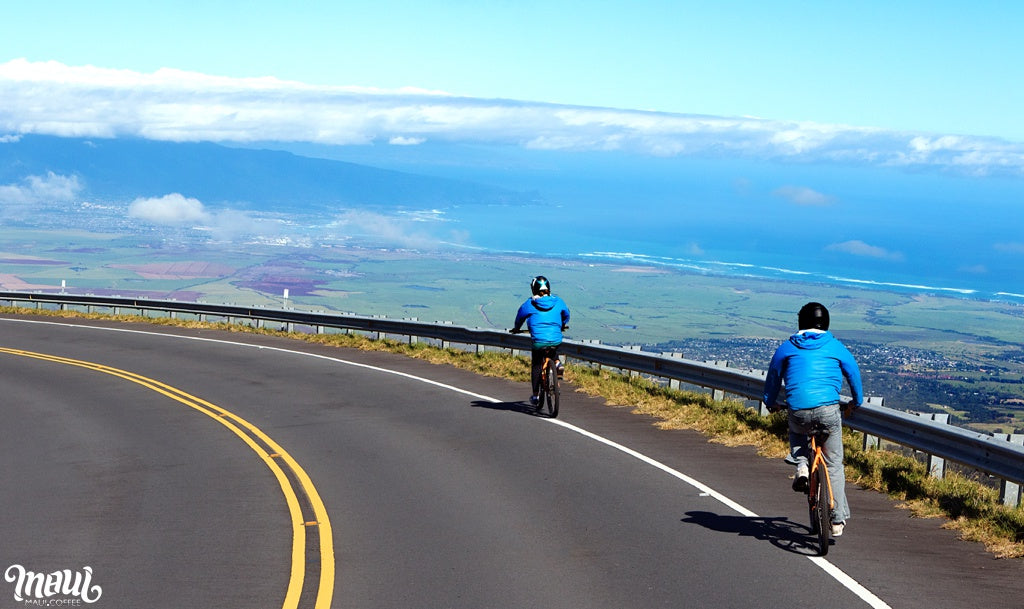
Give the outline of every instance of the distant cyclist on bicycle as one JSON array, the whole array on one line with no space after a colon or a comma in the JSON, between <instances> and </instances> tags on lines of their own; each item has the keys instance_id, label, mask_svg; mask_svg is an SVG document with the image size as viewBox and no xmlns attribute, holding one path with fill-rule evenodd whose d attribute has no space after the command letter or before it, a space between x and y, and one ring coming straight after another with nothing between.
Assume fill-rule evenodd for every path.
<instances>
[{"instance_id":1,"label":"distant cyclist on bicycle","mask_svg":"<svg viewBox=\"0 0 1024 609\"><path fill-rule=\"evenodd\" d=\"M532 297L527 300L519 307L512 332L519 332L525 322L533 340L532 353L532 369L531 376L532 386L531 405L537 405L546 350L551 350L553 357L557 352L557 347L563 342L562 330L568 325L570 314L568 307L560 297L551 294L551 284L545 276L537 276L531 282ZM559 375L561 375L562 367L560 361L557 365Z\"/></svg>"},{"instance_id":2,"label":"distant cyclist on bicycle","mask_svg":"<svg viewBox=\"0 0 1024 609\"><path fill-rule=\"evenodd\" d=\"M863 403L863 392L858 365L846 347L828 331L830 320L828 311L821 303L810 302L800 309L798 316L799 331L778 347L772 359L764 386L763 400L768 409L777 410L775 403L784 381L788 411L790 454L786 461L797 465L792 490L806 493L808 486L809 440L807 435L816 424L824 425L829 434L823 448L835 503L832 531L834 538L841 535L850 513L845 491L840 394L844 377L848 383L853 399L846 416Z\"/></svg>"}]
</instances>

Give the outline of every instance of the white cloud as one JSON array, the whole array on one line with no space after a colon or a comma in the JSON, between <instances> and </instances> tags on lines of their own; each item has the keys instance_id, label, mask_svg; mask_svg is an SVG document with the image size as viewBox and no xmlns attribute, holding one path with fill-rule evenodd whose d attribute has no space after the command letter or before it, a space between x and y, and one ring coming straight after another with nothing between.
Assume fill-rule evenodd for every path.
<instances>
[{"instance_id":1,"label":"white cloud","mask_svg":"<svg viewBox=\"0 0 1024 609\"><path fill-rule=\"evenodd\" d=\"M177 193L173 193L159 198L139 198L130 203L128 216L160 225L180 226L210 223L212 217L205 209L203 203L196 199L187 197Z\"/></svg>"},{"instance_id":2,"label":"white cloud","mask_svg":"<svg viewBox=\"0 0 1024 609\"><path fill-rule=\"evenodd\" d=\"M58 175L50 171L45 176L31 175L17 184L0 184L0 205L7 206L33 206L43 203L62 203L74 201L82 187L77 176L68 176Z\"/></svg>"},{"instance_id":3,"label":"white cloud","mask_svg":"<svg viewBox=\"0 0 1024 609\"><path fill-rule=\"evenodd\" d=\"M256 218L243 211L231 209L209 210L197 199L183 196L177 192L160 197L152 198L138 198L129 205L128 216L161 226L194 228L208 231L212 239L219 241L229 241L248 236L272 236L280 233L280 226L270 221Z\"/></svg>"},{"instance_id":4,"label":"white cloud","mask_svg":"<svg viewBox=\"0 0 1024 609\"><path fill-rule=\"evenodd\" d=\"M826 206L835 203L835 197L827 195L806 187L788 186L784 186L773 191L774 195L785 199L797 205L806 206Z\"/></svg>"},{"instance_id":5,"label":"white cloud","mask_svg":"<svg viewBox=\"0 0 1024 609\"><path fill-rule=\"evenodd\" d=\"M298 141L329 144L353 144L382 141L404 146L430 140L504 143L544 149L617 150L656 155L695 155L806 161L835 161L893 166L930 167L966 173L1024 175L1024 145L994 138L903 133L870 128L741 117L723 117L571 106L521 101L467 98L421 89L382 90L373 88L316 86L271 78L228 78L169 69L148 73L17 59L0 64L0 137L9 138L25 133L97 137L131 136L174 141Z\"/></svg>"},{"instance_id":6,"label":"white cloud","mask_svg":"<svg viewBox=\"0 0 1024 609\"><path fill-rule=\"evenodd\" d=\"M444 221L440 214L422 213L392 216L361 210L350 210L336 217L330 228L344 237L369 245L428 250L434 250L453 243L463 243L467 237L465 233L458 231L452 231L445 237L431 230Z\"/></svg>"},{"instance_id":7,"label":"white cloud","mask_svg":"<svg viewBox=\"0 0 1024 609\"><path fill-rule=\"evenodd\" d=\"M993 248L999 252L1013 254L1024 254L1024 242L1007 242L1003 243L997 243L993 245Z\"/></svg>"},{"instance_id":8,"label":"white cloud","mask_svg":"<svg viewBox=\"0 0 1024 609\"><path fill-rule=\"evenodd\" d=\"M851 240L845 242L832 244L824 248L828 251L833 251L861 257L867 257L893 261L901 261L905 258L901 252L891 252L881 247L870 245L860 240Z\"/></svg>"},{"instance_id":9,"label":"white cloud","mask_svg":"<svg viewBox=\"0 0 1024 609\"><path fill-rule=\"evenodd\" d=\"M982 264L963 266L958 269L959 270L966 273L978 275L984 275L989 272L988 268Z\"/></svg>"},{"instance_id":10,"label":"white cloud","mask_svg":"<svg viewBox=\"0 0 1024 609\"><path fill-rule=\"evenodd\" d=\"M410 137L396 136L389 139L389 144L403 146L418 145L424 143L427 139L420 137Z\"/></svg>"}]
</instances>

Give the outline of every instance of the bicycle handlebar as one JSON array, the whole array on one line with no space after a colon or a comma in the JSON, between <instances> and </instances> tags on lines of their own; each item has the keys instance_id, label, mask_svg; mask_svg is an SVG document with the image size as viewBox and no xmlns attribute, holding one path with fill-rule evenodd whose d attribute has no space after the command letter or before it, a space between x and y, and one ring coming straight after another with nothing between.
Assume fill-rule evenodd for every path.
<instances>
[{"instance_id":1,"label":"bicycle handlebar","mask_svg":"<svg viewBox=\"0 0 1024 609\"><path fill-rule=\"evenodd\" d=\"M521 334L528 333L528 330L520 329L519 330L513 329L508 329L509 333L514 334ZM563 332L568 330L569 326L566 325L561 328Z\"/></svg>"}]
</instances>

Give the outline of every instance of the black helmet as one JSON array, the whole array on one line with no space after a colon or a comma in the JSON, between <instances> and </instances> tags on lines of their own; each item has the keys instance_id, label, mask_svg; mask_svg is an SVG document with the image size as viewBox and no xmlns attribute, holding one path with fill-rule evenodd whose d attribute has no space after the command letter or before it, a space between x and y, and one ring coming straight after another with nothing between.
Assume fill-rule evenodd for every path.
<instances>
[{"instance_id":1,"label":"black helmet","mask_svg":"<svg viewBox=\"0 0 1024 609\"><path fill-rule=\"evenodd\" d=\"M531 290L534 295L539 295L543 291L550 293L551 291L550 283L546 277L542 276L536 276L531 282Z\"/></svg>"},{"instance_id":2,"label":"black helmet","mask_svg":"<svg viewBox=\"0 0 1024 609\"><path fill-rule=\"evenodd\" d=\"M829 330L830 319L828 310L822 304L815 302L809 302L801 308L798 314L798 320L799 330L812 329L817 329L825 331Z\"/></svg>"}]
</instances>

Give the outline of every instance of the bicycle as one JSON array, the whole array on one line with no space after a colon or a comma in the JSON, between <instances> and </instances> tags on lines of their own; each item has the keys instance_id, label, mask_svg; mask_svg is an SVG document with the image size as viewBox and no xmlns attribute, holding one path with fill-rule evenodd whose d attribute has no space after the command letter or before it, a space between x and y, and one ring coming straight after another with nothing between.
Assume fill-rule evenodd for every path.
<instances>
[{"instance_id":1,"label":"bicycle","mask_svg":"<svg viewBox=\"0 0 1024 609\"><path fill-rule=\"evenodd\" d=\"M825 426L816 422L808 435L810 453L807 485L803 490L807 497L811 534L816 536L818 543L818 556L827 556L832 536L832 522L834 514L835 504L833 489L823 451L823 447L830 434ZM785 407L777 406L770 411L775 412ZM794 490L800 490L795 484ZM846 402L842 407L849 407Z\"/></svg>"},{"instance_id":2,"label":"bicycle","mask_svg":"<svg viewBox=\"0 0 1024 609\"><path fill-rule=\"evenodd\" d=\"M818 556L827 556L831 537L833 513L835 506L832 486L822 448L829 435L827 429L819 423L815 425L809 437L812 456L809 467L807 495L811 532L817 536L819 549Z\"/></svg>"},{"instance_id":3,"label":"bicycle","mask_svg":"<svg viewBox=\"0 0 1024 609\"><path fill-rule=\"evenodd\" d=\"M547 347L543 349L544 359L541 370L541 380L536 407L537 413L546 408L548 417L556 418L559 410L560 394L558 379L558 362L557 347ZM518 331L510 330L513 334L526 333L525 329ZM563 327L563 331L568 328Z\"/></svg>"}]
</instances>

